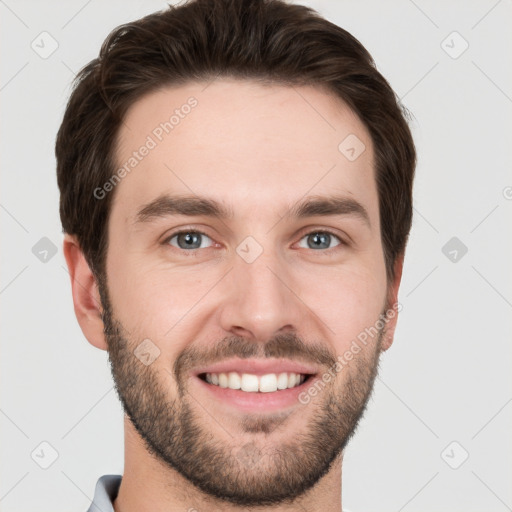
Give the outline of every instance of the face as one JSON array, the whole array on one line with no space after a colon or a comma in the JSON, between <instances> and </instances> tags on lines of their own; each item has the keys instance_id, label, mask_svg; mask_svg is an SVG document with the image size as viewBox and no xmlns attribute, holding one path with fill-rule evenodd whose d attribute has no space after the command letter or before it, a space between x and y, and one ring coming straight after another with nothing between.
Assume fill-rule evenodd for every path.
<instances>
[{"instance_id":1,"label":"face","mask_svg":"<svg viewBox=\"0 0 512 512\"><path fill-rule=\"evenodd\" d=\"M129 109L120 131L117 152L121 180L117 182L108 226L107 281L101 288L106 336L113 373L120 399L137 435L148 451L210 496L241 505L281 504L305 493L340 460L342 451L364 410L374 382L385 332L379 317L390 306L381 237L371 138L362 123L341 101L316 88L260 85L249 81L223 80L164 89L142 98ZM377 324L377 333L362 340L361 334Z\"/></svg>"}]
</instances>

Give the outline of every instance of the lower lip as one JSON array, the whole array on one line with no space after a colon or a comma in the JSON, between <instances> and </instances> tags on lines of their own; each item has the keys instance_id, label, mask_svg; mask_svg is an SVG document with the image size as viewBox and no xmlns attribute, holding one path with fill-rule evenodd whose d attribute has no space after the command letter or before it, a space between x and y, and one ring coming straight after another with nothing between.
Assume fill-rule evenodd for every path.
<instances>
[{"instance_id":1,"label":"lower lip","mask_svg":"<svg viewBox=\"0 0 512 512\"><path fill-rule=\"evenodd\" d=\"M284 390L278 390L274 392L248 392L226 388L211 384L196 376L194 378L205 392L218 401L232 405L243 411L250 412L267 412L276 411L302 404L299 400L299 395L304 391L311 386L316 376L311 376L298 386Z\"/></svg>"}]
</instances>

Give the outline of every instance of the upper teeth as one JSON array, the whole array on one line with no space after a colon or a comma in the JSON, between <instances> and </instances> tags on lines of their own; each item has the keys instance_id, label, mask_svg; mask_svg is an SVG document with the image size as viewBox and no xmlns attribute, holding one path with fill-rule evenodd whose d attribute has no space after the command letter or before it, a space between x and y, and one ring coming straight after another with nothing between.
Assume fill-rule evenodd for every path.
<instances>
[{"instance_id":1,"label":"upper teeth","mask_svg":"<svg viewBox=\"0 0 512 512\"><path fill-rule=\"evenodd\" d=\"M236 390L240 389L247 392L274 392L278 390L282 390L295 387L300 384L305 380L305 375L294 373L267 374L260 376L245 373L241 374L235 372L227 373L206 373L206 381L211 384L217 385L223 388L228 388Z\"/></svg>"}]
</instances>

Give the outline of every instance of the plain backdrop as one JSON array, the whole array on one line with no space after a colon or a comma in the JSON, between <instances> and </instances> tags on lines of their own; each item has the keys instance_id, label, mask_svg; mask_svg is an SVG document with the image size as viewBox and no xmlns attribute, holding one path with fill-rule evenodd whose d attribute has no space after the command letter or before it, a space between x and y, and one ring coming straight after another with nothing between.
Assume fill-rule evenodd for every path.
<instances>
[{"instance_id":1,"label":"plain backdrop","mask_svg":"<svg viewBox=\"0 0 512 512\"><path fill-rule=\"evenodd\" d=\"M381 370L369 408L346 452L343 470L343 505L350 512L476 511L497 512L512 510L512 371L512 276L510 270L512 242L512 0L435 1L415 0L319 0L304 2L357 37L373 55L379 69L414 116L411 122L419 157L415 187L415 216L407 252L400 297L402 305L394 345L382 358ZM55 170L54 143L75 72L97 55L102 41L114 27L166 7L163 1L108 0L34 1L1 0L0 7L1 194L0 198L1 254L0 295L1 304L0 505L1 512L87 511L99 475L123 472L122 410L115 393L105 353L92 347L83 336L74 315L69 278L63 255Z\"/></svg>"}]
</instances>

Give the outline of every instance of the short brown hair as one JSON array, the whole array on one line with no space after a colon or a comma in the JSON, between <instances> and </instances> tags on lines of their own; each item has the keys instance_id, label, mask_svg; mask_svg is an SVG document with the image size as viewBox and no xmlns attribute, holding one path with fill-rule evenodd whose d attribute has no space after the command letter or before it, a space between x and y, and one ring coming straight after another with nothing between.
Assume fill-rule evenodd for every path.
<instances>
[{"instance_id":1,"label":"short brown hair","mask_svg":"<svg viewBox=\"0 0 512 512\"><path fill-rule=\"evenodd\" d=\"M99 55L78 73L56 140L57 175L60 192L60 215L64 232L75 235L91 269L98 279L105 277L105 261L108 242L107 227L114 191L99 201L92 193L115 173L116 140L127 109L143 95L165 86L180 85L193 81L230 77L287 85L307 85L321 87L333 93L352 109L368 129L373 142L383 248L388 279L393 277L396 258L404 253L412 221L412 190L416 161L415 146L406 120L408 113L384 77L378 72L371 56L361 43L348 32L323 18L313 9L279 0L192 0L182 5L172 7L115 28L103 43Z\"/></svg>"}]
</instances>

